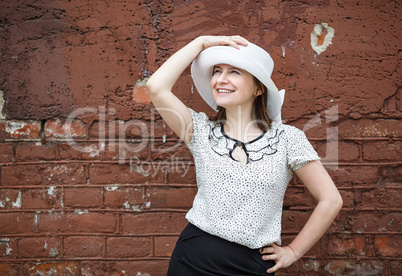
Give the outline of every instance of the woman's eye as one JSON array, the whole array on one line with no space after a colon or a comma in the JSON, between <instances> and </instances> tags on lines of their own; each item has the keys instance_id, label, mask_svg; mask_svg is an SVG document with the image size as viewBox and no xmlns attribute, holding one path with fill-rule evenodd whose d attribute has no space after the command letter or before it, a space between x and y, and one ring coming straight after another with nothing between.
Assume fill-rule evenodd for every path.
<instances>
[{"instance_id":1,"label":"woman's eye","mask_svg":"<svg viewBox=\"0 0 402 276\"><path fill-rule=\"evenodd\" d=\"M221 70L217 69L216 68L213 72L213 74L216 74L221 72Z\"/></svg>"},{"instance_id":2,"label":"woman's eye","mask_svg":"<svg viewBox=\"0 0 402 276\"><path fill-rule=\"evenodd\" d=\"M232 70L231 73L234 74L240 74L240 72L236 70Z\"/></svg>"}]
</instances>

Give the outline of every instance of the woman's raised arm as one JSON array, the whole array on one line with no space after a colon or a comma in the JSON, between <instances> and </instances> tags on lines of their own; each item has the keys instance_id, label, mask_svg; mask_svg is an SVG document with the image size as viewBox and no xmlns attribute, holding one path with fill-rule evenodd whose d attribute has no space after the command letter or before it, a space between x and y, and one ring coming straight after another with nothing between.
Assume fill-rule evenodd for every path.
<instances>
[{"instance_id":1,"label":"woman's raised arm","mask_svg":"<svg viewBox=\"0 0 402 276\"><path fill-rule=\"evenodd\" d=\"M225 36L200 36L192 41L174 54L153 74L147 82L147 86L148 92L153 103L160 114L170 128L186 143L190 141L192 136L192 118L189 110L185 104L172 93L173 86L182 73L187 67L197 56L201 51L211 46L224 45L231 45L238 48L238 44L247 45L247 41L243 38L236 36L229 37Z\"/></svg>"}]
</instances>

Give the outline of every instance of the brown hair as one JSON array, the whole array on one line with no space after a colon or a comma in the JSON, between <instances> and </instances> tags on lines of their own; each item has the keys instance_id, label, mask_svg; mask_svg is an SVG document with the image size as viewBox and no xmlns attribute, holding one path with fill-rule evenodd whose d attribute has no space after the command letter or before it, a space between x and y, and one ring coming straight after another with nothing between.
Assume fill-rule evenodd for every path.
<instances>
[{"instance_id":1,"label":"brown hair","mask_svg":"<svg viewBox=\"0 0 402 276\"><path fill-rule=\"evenodd\" d=\"M267 114L267 89L257 78L253 76L255 82L258 88L262 93L256 97L253 103L253 118L256 122L257 126L264 132L268 130L271 126L271 121ZM226 120L226 109L220 106L218 108L218 112L214 120L219 123L224 123Z\"/></svg>"}]
</instances>

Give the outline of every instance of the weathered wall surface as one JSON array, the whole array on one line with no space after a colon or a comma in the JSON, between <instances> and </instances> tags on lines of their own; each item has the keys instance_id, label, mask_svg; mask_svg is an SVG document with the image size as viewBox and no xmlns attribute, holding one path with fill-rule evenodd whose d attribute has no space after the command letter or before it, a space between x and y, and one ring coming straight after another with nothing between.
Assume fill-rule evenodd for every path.
<instances>
[{"instance_id":1,"label":"weathered wall surface","mask_svg":"<svg viewBox=\"0 0 402 276\"><path fill-rule=\"evenodd\" d=\"M200 34L240 34L269 51L275 61L274 82L287 91L282 117L286 122L305 130L343 195L344 207L329 231L305 257L278 275L402 275L401 202L401 87L401 35L400 1L195 1L189 0L145 1L59 1L31 0L27 1L1 1L0 9L0 275L165 275L170 255L178 235L186 223L184 216L196 191L194 166L189 152L166 127L152 108L144 86L146 78L173 52ZM298 233L313 207L314 200L295 178L287 191L284 208L283 235L285 244ZM190 107L213 114L193 89L188 69L174 90ZM331 45L319 55L312 48L310 37L315 24L327 23L335 32ZM328 38L329 32L324 33L314 42L320 46Z\"/></svg>"}]
</instances>

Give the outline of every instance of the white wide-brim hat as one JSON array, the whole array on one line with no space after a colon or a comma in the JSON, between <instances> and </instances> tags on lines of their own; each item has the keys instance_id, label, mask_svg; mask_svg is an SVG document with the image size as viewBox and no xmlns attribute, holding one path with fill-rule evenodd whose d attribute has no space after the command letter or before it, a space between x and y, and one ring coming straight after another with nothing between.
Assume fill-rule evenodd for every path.
<instances>
[{"instance_id":1,"label":"white wide-brim hat","mask_svg":"<svg viewBox=\"0 0 402 276\"><path fill-rule=\"evenodd\" d=\"M267 103L267 109L268 117L273 121L281 121L281 108L283 103L285 91L283 90L279 91L271 78L274 65L273 61L269 54L262 48L252 43L248 42L247 46L239 45L240 49L230 46L216 46L210 47L204 50L196 57L191 66L191 73L196 89L204 100L210 106L216 111L218 111L218 106L213 98L210 83L213 73L214 66L218 64L228 64L239 68L245 70L257 78L260 82L266 86L268 92Z\"/></svg>"}]
</instances>

